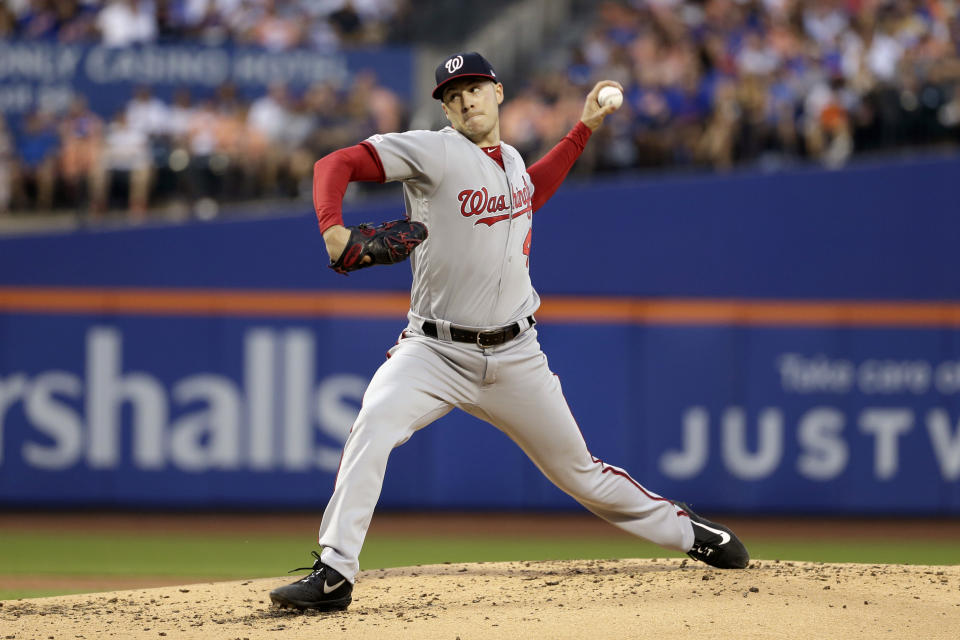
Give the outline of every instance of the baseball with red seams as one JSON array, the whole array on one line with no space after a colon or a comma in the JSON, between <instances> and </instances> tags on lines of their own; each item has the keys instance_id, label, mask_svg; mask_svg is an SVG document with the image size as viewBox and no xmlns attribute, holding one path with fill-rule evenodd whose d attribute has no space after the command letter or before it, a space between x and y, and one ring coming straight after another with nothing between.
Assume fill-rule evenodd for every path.
<instances>
[{"instance_id":1,"label":"baseball with red seams","mask_svg":"<svg viewBox=\"0 0 960 640\"><path fill-rule=\"evenodd\" d=\"M623 94L621 90L613 86L606 86L601 88L597 96L597 100L600 105L604 107L611 105L618 109L621 105L623 100Z\"/></svg>"}]
</instances>

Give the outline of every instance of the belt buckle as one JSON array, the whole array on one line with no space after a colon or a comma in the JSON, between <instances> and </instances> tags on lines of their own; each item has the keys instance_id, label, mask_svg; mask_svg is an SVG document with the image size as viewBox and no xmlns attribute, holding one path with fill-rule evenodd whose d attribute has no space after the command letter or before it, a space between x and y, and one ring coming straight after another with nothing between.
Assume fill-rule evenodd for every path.
<instances>
[{"instance_id":1,"label":"belt buckle","mask_svg":"<svg viewBox=\"0 0 960 640\"><path fill-rule=\"evenodd\" d=\"M483 349L494 346L503 342L495 342L488 344L483 344L483 336L494 336L498 334L502 334L502 330L495 330L479 331L477 333L476 342L477 346Z\"/></svg>"}]
</instances>

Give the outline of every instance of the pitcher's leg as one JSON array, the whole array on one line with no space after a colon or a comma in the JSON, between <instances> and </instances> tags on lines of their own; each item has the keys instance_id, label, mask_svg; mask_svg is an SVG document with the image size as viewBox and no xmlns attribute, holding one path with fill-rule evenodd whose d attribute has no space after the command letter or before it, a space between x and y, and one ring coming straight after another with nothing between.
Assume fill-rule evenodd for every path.
<instances>
[{"instance_id":1,"label":"pitcher's leg","mask_svg":"<svg viewBox=\"0 0 960 640\"><path fill-rule=\"evenodd\" d=\"M414 432L439 418L452 408L451 399L458 395L455 378L437 355L422 346L405 342L375 374L364 396L361 410L345 444L333 494L324 512L319 534L319 543L323 548L321 560L352 582L359 569L358 557L381 491L388 458L392 449L409 439Z\"/></svg>"},{"instance_id":2,"label":"pitcher's leg","mask_svg":"<svg viewBox=\"0 0 960 640\"><path fill-rule=\"evenodd\" d=\"M694 537L689 517L670 501L642 486L623 469L606 463L590 454L577 425L564 401L559 408L544 410L537 419L500 417L495 424L516 441L547 478L598 516L631 533L665 547L685 552L691 548Z\"/></svg>"},{"instance_id":3,"label":"pitcher's leg","mask_svg":"<svg viewBox=\"0 0 960 640\"><path fill-rule=\"evenodd\" d=\"M502 353L497 386L484 391L482 409L493 423L516 442L551 481L597 515L628 532L668 548L686 552L694 544L694 532L688 515L668 500L642 486L623 469L607 464L591 455L563 395L559 379L549 371L546 361L534 339L525 352Z\"/></svg>"}]
</instances>

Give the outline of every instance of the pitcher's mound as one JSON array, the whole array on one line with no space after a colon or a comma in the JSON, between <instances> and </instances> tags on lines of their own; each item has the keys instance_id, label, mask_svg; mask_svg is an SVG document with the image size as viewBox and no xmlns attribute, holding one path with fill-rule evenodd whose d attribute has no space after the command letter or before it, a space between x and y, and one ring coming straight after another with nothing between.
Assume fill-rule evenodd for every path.
<instances>
[{"instance_id":1,"label":"pitcher's mound","mask_svg":"<svg viewBox=\"0 0 960 640\"><path fill-rule=\"evenodd\" d=\"M689 560L671 559L452 564L365 571L358 578L352 606L345 612L323 614L270 609L268 591L296 577L262 579L3 602L0 608L0 636L19 639L166 638L242 639L246 638L457 639L660 638L764 638L896 638L955 639L960 623L960 566L875 565L756 561L743 571L719 571Z\"/></svg>"}]
</instances>

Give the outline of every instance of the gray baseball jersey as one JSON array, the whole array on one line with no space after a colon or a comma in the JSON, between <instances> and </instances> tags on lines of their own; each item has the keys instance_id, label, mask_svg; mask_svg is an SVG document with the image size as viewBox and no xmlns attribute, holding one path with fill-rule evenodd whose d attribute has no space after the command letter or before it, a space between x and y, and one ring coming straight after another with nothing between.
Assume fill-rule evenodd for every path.
<instances>
[{"instance_id":1,"label":"gray baseball jersey","mask_svg":"<svg viewBox=\"0 0 960 640\"><path fill-rule=\"evenodd\" d=\"M409 325L374 376L365 392L361 410L345 445L334 493L325 509L319 535L322 562L352 582L358 572L360 551L380 493L390 452L421 429L457 407L494 425L516 442L549 479L596 514L631 533L675 550L688 551L695 540L690 518L674 504L641 486L623 470L592 456L564 398L559 379L551 370L537 340L537 331L527 320L541 302L530 282L528 262L531 236L533 185L519 153L507 144L500 144L504 168L470 140L450 127L437 132L419 131L374 136L368 140L378 154L387 180L401 180L409 218L427 225L430 237L412 253L413 279ZM521 330L513 340L490 348L452 340L450 326L484 329L503 327L516 322ZM436 326L436 337L426 334L424 320Z\"/></svg>"},{"instance_id":2,"label":"gray baseball jersey","mask_svg":"<svg viewBox=\"0 0 960 640\"><path fill-rule=\"evenodd\" d=\"M533 186L520 154L510 145L501 144L504 169L482 149L454 129L448 127L440 131L414 131L374 136L367 140L379 155L387 181L402 181L406 208L410 219L424 223L430 231L429 237L411 256L413 279L411 294L411 319L435 319L469 327L495 327L507 325L531 315L539 306L539 297L531 285L528 263L532 224L532 204Z\"/></svg>"}]
</instances>

